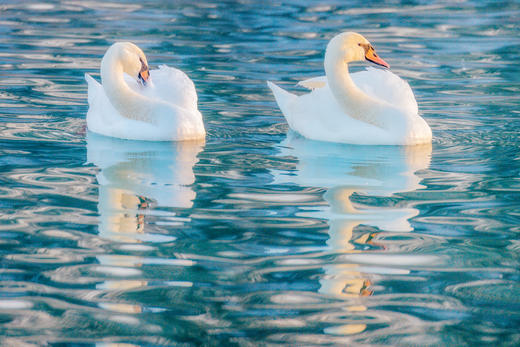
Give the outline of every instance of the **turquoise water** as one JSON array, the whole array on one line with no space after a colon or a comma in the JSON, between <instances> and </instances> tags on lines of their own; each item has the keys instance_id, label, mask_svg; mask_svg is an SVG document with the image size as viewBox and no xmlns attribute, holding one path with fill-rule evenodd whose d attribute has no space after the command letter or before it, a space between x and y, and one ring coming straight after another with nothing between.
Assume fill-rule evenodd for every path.
<instances>
[{"instance_id":1,"label":"turquoise water","mask_svg":"<svg viewBox=\"0 0 520 347\"><path fill-rule=\"evenodd\" d=\"M139 346L174 345L520 345L520 152L520 3L488 1L393 1L386 3L327 1L176 1L162 6L153 1L67 1L58 2L0 1L0 279L0 340L3 345L106 345L121 343ZM433 147L365 147L312 142L291 134L264 81L272 80L295 92L297 80L322 74L323 48L332 36L345 29L364 33L396 73L411 83L422 114L434 131ZM195 81L208 134L205 144L147 143L109 139L86 132L87 90L83 75L86 71L97 77L101 56L113 40L131 40L144 49L152 68L164 63L181 68Z\"/></svg>"}]
</instances>

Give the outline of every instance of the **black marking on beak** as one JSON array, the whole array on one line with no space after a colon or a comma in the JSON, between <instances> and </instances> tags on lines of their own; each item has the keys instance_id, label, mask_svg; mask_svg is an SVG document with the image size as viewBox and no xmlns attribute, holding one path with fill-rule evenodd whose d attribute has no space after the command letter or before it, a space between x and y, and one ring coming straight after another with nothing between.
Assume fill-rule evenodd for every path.
<instances>
[{"instance_id":1,"label":"black marking on beak","mask_svg":"<svg viewBox=\"0 0 520 347\"><path fill-rule=\"evenodd\" d=\"M146 85L150 75L149 74L149 69L146 63L140 58L141 64L141 69L139 73L138 74L138 80L142 85Z\"/></svg>"},{"instance_id":2,"label":"black marking on beak","mask_svg":"<svg viewBox=\"0 0 520 347\"><path fill-rule=\"evenodd\" d=\"M363 47L365 51L365 59L375 64L386 68L390 68L389 64L387 63L377 55L373 46L369 44L361 44L360 42L359 46Z\"/></svg>"}]
</instances>

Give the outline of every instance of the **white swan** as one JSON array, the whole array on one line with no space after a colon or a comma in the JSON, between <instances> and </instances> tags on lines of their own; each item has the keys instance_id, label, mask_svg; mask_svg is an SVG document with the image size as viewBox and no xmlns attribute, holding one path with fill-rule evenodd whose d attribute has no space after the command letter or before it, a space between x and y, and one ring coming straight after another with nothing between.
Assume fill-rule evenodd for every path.
<instances>
[{"instance_id":1,"label":"white swan","mask_svg":"<svg viewBox=\"0 0 520 347\"><path fill-rule=\"evenodd\" d=\"M102 86L89 75L85 73L85 78L88 83L88 95L89 109L87 115L87 126L89 130L103 135L125 139L156 141L173 141L201 139L205 137L205 130L201 115L197 108L197 95L193 82L183 71L163 65L157 70L149 71L146 57L140 48L129 42L119 42L113 44L106 52L101 63L101 74Z\"/></svg>"},{"instance_id":2,"label":"white swan","mask_svg":"<svg viewBox=\"0 0 520 347\"><path fill-rule=\"evenodd\" d=\"M368 41L361 34L346 32L334 37L327 46L324 64L326 76L314 78L299 83L299 85L312 89L311 93L299 96L290 93L270 82L268 83L282 112L291 128L305 137L316 140L354 144L379 145L413 145L431 142L432 136L431 130L425 120L419 116L417 104L410 86L397 76L387 70L370 68L365 71L349 74L348 67L349 62L369 60L374 63L389 68L388 64L378 56Z\"/></svg>"}]
</instances>

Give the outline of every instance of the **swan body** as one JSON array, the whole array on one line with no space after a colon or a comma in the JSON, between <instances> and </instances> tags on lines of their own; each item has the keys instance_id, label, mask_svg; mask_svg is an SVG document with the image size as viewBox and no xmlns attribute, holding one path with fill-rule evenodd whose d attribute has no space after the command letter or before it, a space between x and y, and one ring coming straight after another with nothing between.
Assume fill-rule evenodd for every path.
<instances>
[{"instance_id":1,"label":"swan body","mask_svg":"<svg viewBox=\"0 0 520 347\"><path fill-rule=\"evenodd\" d=\"M419 116L417 103L410 87L406 82L388 70L370 68L365 71L349 74L348 62L368 60L382 66L389 67L387 63L378 57L370 43L362 36L356 33L347 32L337 35L328 43L324 63L326 76L313 78L300 82L299 85L311 89L310 93L299 96L288 92L273 83L268 82L278 104L291 129L310 139L324 141L366 145L410 145L430 143L432 138L431 130L425 120Z\"/></svg>"},{"instance_id":2,"label":"swan body","mask_svg":"<svg viewBox=\"0 0 520 347\"><path fill-rule=\"evenodd\" d=\"M89 75L85 73L85 78L88 84L88 95L89 109L87 115L87 126L90 131L107 136L133 140L164 141L197 140L205 138L205 130L201 115L197 107L197 95L193 82L185 73L177 69L162 65L156 70L149 71L145 55L137 46L128 42L119 42L112 45L106 52L101 64L102 85Z\"/></svg>"}]
</instances>

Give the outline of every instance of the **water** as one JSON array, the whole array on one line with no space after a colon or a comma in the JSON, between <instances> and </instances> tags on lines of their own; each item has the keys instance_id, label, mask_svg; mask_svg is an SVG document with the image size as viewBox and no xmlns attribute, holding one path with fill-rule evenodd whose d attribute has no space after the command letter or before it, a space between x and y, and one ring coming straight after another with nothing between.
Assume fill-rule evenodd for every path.
<instances>
[{"instance_id":1,"label":"water","mask_svg":"<svg viewBox=\"0 0 520 347\"><path fill-rule=\"evenodd\" d=\"M0 336L3 345L136 345L359 345L520 345L520 179L520 22L520 2L471 1L443 2L410 1L381 3L330 1L176 1L162 6L153 1L136 1L132 4L109 1L0 2L0 211ZM272 80L294 91L297 80L322 74L323 49L330 37L343 30L358 31L368 37L395 72L410 82L422 113L434 131L432 147L362 147L312 142L291 134L264 81ZM85 71L98 78L99 60L113 40L131 40L144 49L153 68L163 63L181 68L195 81L208 134L205 144L140 143L111 139L84 132L87 103Z\"/></svg>"}]
</instances>

